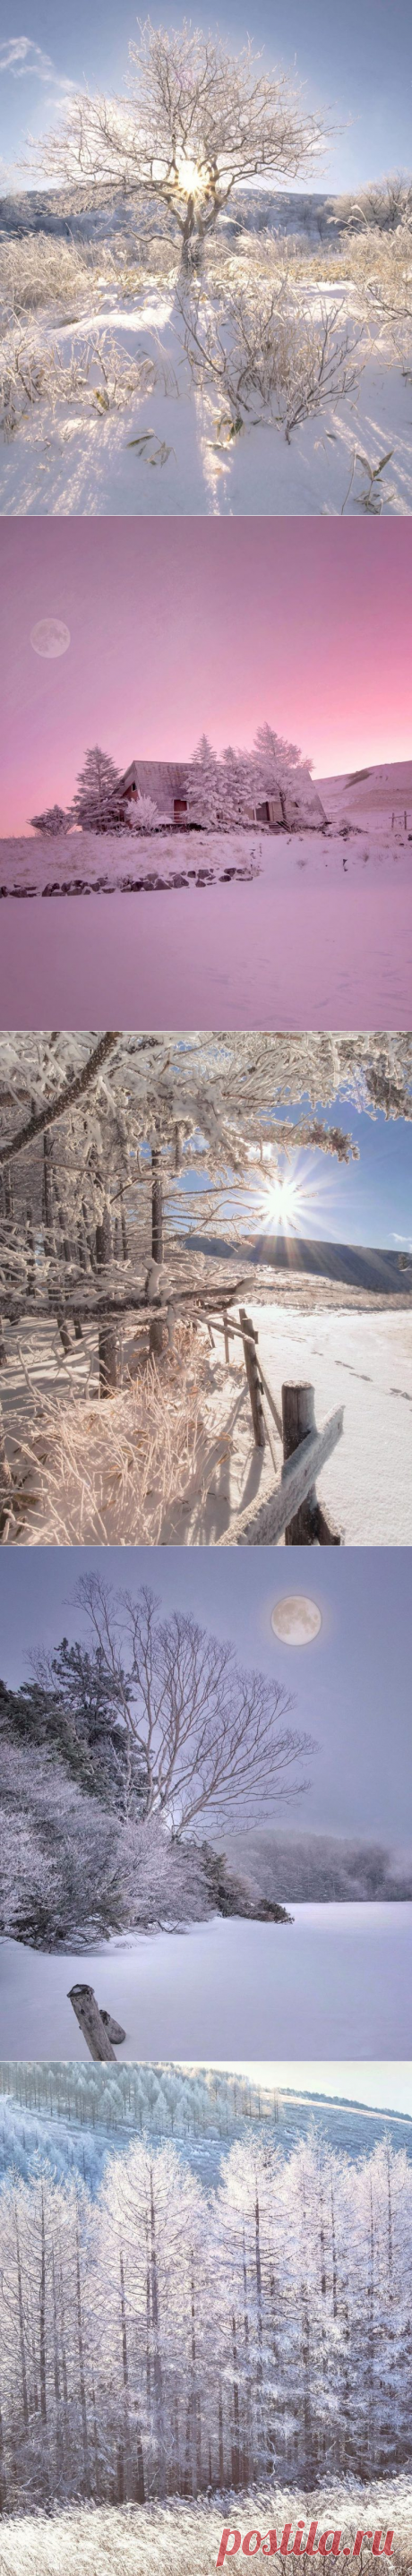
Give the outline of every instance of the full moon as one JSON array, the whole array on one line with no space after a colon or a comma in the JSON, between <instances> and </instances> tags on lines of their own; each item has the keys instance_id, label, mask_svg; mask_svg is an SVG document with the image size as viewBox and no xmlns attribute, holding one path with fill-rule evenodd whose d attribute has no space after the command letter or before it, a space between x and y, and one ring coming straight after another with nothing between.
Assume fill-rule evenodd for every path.
<instances>
[{"instance_id":1,"label":"full moon","mask_svg":"<svg viewBox=\"0 0 412 2576\"><path fill-rule=\"evenodd\" d=\"M302 1646L312 1641L318 1634L322 1624L321 1612L317 1604L305 1596L289 1596L278 1600L271 1613L271 1625L276 1635L284 1643L294 1646Z\"/></svg>"},{"instance_id":2,"label":"full moon","mask_svg":"<svg viewBox=\"0 0 412 2576\"><path fill-rule=\"evenodd\" d=\"M30 642L35 652L44 658L57 658L66 652L70 643L70 631L66 624L56 619L48 618L40 621L31 629Z\"/></svg>"}]
</instances>

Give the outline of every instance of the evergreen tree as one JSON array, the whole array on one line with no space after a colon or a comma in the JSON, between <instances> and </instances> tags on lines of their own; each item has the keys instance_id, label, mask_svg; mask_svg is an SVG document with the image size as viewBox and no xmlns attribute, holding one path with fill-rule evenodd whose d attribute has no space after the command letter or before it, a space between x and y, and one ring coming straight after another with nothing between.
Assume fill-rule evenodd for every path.
<instances>
[{"instance_id":1,"label":"evergreen tree","mask_svg":"<svg viewBox=\"0 0 412 2576\"><path fill-rule=\"evenodd\" d=\"M110 756L96 746L87 751L83 771L78 774L77 787L73 802L73 816L83 829L98 830L107 827L111 803L116 810L117 796L120 783L120 774Z\"/></svg>"}]
</instances>

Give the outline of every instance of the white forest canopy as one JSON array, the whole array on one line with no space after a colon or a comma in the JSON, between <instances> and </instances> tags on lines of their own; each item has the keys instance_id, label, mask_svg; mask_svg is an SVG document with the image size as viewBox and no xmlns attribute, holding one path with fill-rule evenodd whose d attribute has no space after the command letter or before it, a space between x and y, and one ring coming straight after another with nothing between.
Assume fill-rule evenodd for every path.
<instances>
[{"instance_id":1,"label":"white forest canopy","mask_svg":"<svg viewBox=\"0 0 412 2576\"><path fill-rule=\"evenodd\" d=\"M312 2134L287 2157L275 2137L247 2125L223 2158L219 2188L210 2191L174 2145L136 2137L124 2154L109 2154L102 2183L94 2198L79 2175L53 2176L46 2151L30 2184L13 2174L0 2193L2 2396L4 2432L3 2509L27 2511L79 2501L141 2504L170 2496L232 2495L249 2494L260 2478L270 2492L302 2486L306 2498L332 2478L351 2481L340 2520L352 2523L353 2478L385 2480L387 2501L373 2516L381 2529L391 2523L393 2478L410 2466L410 2309L412 2266L412 2171L407 2159L386 2140L356 2164Z\"/></svg>"}]
</instances>

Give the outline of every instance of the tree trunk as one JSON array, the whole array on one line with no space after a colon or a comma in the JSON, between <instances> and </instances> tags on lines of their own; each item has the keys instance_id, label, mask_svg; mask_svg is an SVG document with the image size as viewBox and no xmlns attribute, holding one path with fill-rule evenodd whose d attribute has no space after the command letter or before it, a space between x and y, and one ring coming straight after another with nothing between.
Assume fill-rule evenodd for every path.
<instances>
[{"instance_id":1,"label":"tree trunk","mask_svg":"<svg viewBox=\"0 0 412 2576\"><path fill-rule=\"evenodd\" d=\"M152 1171L152 1258L160 1265L163 1260L163 1187L161 1173L161 1150L152 1146L151 1162ZM161 1356L163 1350L164 1332L163 1317L157 1316L152 1319L149 1329L149 1355L156 1358Z\"/></svg>"},{"instance_id":2,"label":"tree trunk","mask_svg":"<svg viewBox=\"0 0 412 2576\"><path fill-rule=\"evenodd\" d=\"M128 1257L128 1245L126 1219L124 1205L123 1187L120 1183L120 1202L121 1224L122 1249L123 1261L127 1263Z\"/></svg>"},{"instance_id":3,"label":"tree trunk","mask_svg":"<svg viewBox=\"0 0 412 2576\"><path fill-rule=\"evenodd\" d=\"M161 1153L159 1148L152 1147L151 1159L152 1171L152 1257L157 1263L161 1264L163 1260L163 1190L161 1172Z\"/></svg>"},{"instance_id":4,"label":"tree trunk","mask_svg":"<svg viewBox=\"0 0 412 2576\"><path fill-rule=\"evenodd\" d=\"M111 1322L102 1320L99 1326L99 1335L98 1339L100 1392L102 1398L110 1396L115 1390L117 1385L117 1350L115 1325ZM110 1263L112 1250L111 1226L109 1208L105 1205L102 1221L96 1228L96 1261L99 1269L107 1267Z\"/></svg>"},{"instance_id":5,"label":"tree trunk","mask_svg":"<svg viewBox=\"0 0 412 2576\"><path fill-rule=\"evenodd\" d=\"M31 1300L35 1295L35 1249L33 1225L33 1214L32 1207L29 1203L26 1210L27 1267L27 1277L26 1281L27 1295Z\"/></svg>"},{"instance_id":6,"label":"tree trunk","mask_svg":"<svg viewBox=\"0 0 412 2576\"><path fill-rule=\"evenodd\" d=\"M44 1236L44 1248L45 1256L48 1260L53 1257L54 1249L52 1163L53 1156L52 1141L50 1134L46 1131L43 1142L43 1206L45 1231Z\"/></svg>"}]
</instances>

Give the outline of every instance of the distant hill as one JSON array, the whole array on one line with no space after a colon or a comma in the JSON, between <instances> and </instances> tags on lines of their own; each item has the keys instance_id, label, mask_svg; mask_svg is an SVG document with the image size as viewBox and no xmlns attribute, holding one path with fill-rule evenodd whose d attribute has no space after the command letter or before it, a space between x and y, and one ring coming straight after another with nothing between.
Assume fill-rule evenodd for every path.
<instances>
[{"instance_id":1,"label":"distant hill","mask_svg":"<svg viewBox=\"0 0 412 2576\"><path fill-rule=\"evenodd\" d=\"M158 230L159 216L156 204L130 206L130 202L119 197L115 202L103 184L89 190L86 181L77 189L42 190L30 189L0 197L0 235L19 234L40 230L69 237L74 230L86 237L103 236L116 229L140 232L143 217L145 232ZM226 212L221 219L221 227L231 234L245 229L305 233L313 243L330 239L333 245L347 227L350 201L347 197L336 197L320 192L309 194L258 186L235 188Z\"/></svg>"},{"instance_id":2,"label":"distant hill","mask_svg":"<svg viewBox=\"0 0 412 2576\"><path fill-rule=\"evenodd\" d=\"M401 761L366 766L353 772L325 778L316 778L314 782L329 819L333 820L339 815L345 814L359 820L379 813L386 817L392 813L407 814L407 824L412 834L412 758Z\"/></svg>"},{"instance_id":3,"label":"distant hill","mask_svg":"<svg viewBox=\"0 0 412 2576\"><path fill-rule=\"evenodd\" d=\"M327 1279L350 1287L392 1295L412 1293L412 1254L394 1250L326 1242L285 1236L259 1236L251 1246L249 1239L242 1247L225 1239L193 1233L186 1240L193 1250L208 1253L215 1259L234 1258L239 1266L240 1250L242 1265L273 1267L283 1272Z\"/></svg>"}]
</instances>

